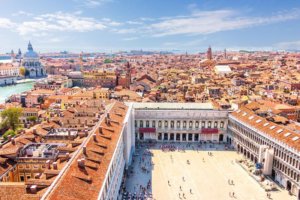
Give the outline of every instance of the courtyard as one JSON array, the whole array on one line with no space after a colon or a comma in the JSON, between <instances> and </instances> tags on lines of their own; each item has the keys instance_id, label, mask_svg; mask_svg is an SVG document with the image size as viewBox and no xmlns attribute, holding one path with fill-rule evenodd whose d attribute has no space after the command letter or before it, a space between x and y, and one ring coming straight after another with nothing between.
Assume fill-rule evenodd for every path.
<instances>
[{"instance_id":1,"label":"courtyard","mask_svg":"<svg viewBox=\"0 0 300 200\"><path fill-rule=\"evenodd\" d=\"M134 158L134 162L128 176L125 184L127 193L141 197L136 199L142 199L171 200L175 199L214 200L234 199L249 200L261 200L265 199L282 200L297 199L289 195L287 191L282 189L278 185L276 190L270 192L270 199L264 189L238 164L234 161L242 157L234 151L224 150L224 145L204 145L200 146L195 144L180 143L172 144L161 144L157 143L150 146L142 145L137 148ZM141 195L141 191L145 191L146 195ZM124 197L122 199L131 199Z\"/></svg>"}]
</instances>

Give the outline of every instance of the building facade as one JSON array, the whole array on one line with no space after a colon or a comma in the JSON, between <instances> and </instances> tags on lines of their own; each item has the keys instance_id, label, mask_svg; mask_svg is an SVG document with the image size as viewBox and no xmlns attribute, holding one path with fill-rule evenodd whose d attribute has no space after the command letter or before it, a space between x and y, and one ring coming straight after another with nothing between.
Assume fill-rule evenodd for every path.
<instances>
[{"instance_id":1,"label":"building facade","mask_svg":"<svg viewBox=\"0 0 300 200\"><path fill-rule=\"evenodd\" d=\"M300 162L299 141L300 137L299 134L256 115L248 109L240 109L229 115L228 133L233 139L233 144L237 151L243 154L247 158L256 164L258 163L262 165L262 173L267 176L269 176L293 194L300 197Z\"/></svg>"},{"instance_id":2,"label":"building facade","mask_svg":"<svg viewBox=\"0 0 300 200\"><path fill-rule=\"evenodd\" d=\"M40 61L39 55L34 51L32 46L30 42L29 41L28 47L28 51L24 54L23 58L23 62L22 65L26 68L24 69L28 70L29 74L28 76L31 78L41 77L46 75L46 72Z\"/></svg>"},{"instance_id":3,"label":"building facade","mask_svg":"<svg viewBox=\"0 0 300 200\"><path fill-rule=\"evenodd\" d=\"M228 111L214 109L210 103L192 103L188 104L178 103L134 103L133 108L134 106L135 132L135 136L137 140L143 141L147 140L177 142L198 142L202 141L221 142L231 142L231 138L226 133L228 115Z\"/></svg>"}]
</instances>

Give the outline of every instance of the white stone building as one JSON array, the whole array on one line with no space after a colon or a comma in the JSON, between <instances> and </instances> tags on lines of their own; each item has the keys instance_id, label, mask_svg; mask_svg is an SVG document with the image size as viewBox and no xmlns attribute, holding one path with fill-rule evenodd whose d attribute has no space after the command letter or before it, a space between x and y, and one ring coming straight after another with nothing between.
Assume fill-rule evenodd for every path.
<instances>
[{"instance_id":1,"label":"white stone building","mask_svg":"<svg viewBox=\"0 0 300 200\"><path fill-rule=\"evenodd\" d=\"M202 141L221 142L231 142L231 138L226 133L228 115L228 111L214 109L211 103L134 103L133 106L134 110L135 128L135 136L137 140L171 141L182 142L198 142Z\"/></svg>"},{"instance_id":2,"label":"white stone building","mask_svg":"<svg viewBox=\"0 0 300 200\"><path fill-rule=\"evenodd\" d=\"M29 41L28 47L28 51L24 54L23 61L22 65L26 68L25 69L29 71L29 77L32 78L41 77L46 75L46 72L40 61L39 55L34 51L33 50L31 43Z\"/></svg>"},{"instance_id":3,"label":"white stone building","mask_svg":"<svg viewBox=\"0 0 300 200\"><path fill-rule=\"evenodd\" d=\"M299 146L300 138L300 134L293 131L281 125L269 121L264 118L257 115L250 110L245 108L240 108L240 109L230 114L229 119L228 132L233 139L233 144L237 151L241 153L255 164L261 164L263 174L270 177L275 180L293 194L299 198L300 198L300 144Z\"/></svg>"}]
</instances>

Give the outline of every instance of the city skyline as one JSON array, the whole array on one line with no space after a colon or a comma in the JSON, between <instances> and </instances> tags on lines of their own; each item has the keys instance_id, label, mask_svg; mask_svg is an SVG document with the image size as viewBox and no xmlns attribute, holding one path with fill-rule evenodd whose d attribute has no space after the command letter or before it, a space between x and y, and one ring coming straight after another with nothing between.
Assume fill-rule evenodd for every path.
<instances>
[{"instance_id":1,"label":"city skyline","mask_svg":"<svg viewBox=\"0 0 300 200\"><path fill-rule=\"evenodd\" d=\"M8 52L12 49L16 50L20 48L26 51L26 44L30 40L39 52L67 51L76 52L84 51L89 52L105 52L136 49L151 50L178 50L192 52L205 51L210 44L214 50L221 50L225 48L229 50L300 50L300 41L298 37L300 30L299 24L300 20L300 2L292 1L270 1L266 2L254 1L249 2L245 1L220 1L216 2L204 1L161 1L121 0L104 0L40 1L31 0L24 2L12 1L2 2L3 10L0 15L0 53Z\"/></svg>"}]
</instances>

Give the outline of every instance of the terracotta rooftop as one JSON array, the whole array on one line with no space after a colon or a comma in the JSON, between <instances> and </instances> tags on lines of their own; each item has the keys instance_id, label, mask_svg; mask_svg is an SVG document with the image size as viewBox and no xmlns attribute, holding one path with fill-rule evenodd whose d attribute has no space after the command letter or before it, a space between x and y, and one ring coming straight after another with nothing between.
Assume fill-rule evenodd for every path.
<instances>
[{"instance_id":1,"label":"terracotta rooftop","mask_svg":"<svg viewBox=\"0 0 300 200\"><path fill-rule=\"evenodd\" d=\"M255 128L260 131L274 139L290 147L296 149L299 153L300 149L300 134L288 129L287 127L271 122L264 118L257 115L252 111L244 107L241 107L240 109L231 113L231 115L254 128Z\"/></svg>"},{"instance_id":2,"label":"terracotta rooftop","mask_svg":"<svg viewBox=\"0 0 300 200\"><path fill-rule=\"evenodd\" d=\"M122 125L127 109L125 105L116 101L108 111L109 113L110 123L106 123L106 118L105 114L95 130L91 132L87 140L80 149L78 153L67 167L66 171L59 177L57 183L45 196L46 199L66 199L64 200L73 199L97 199L103 183L118 140L122 129Z\"/></svg>"}]
</instances>

